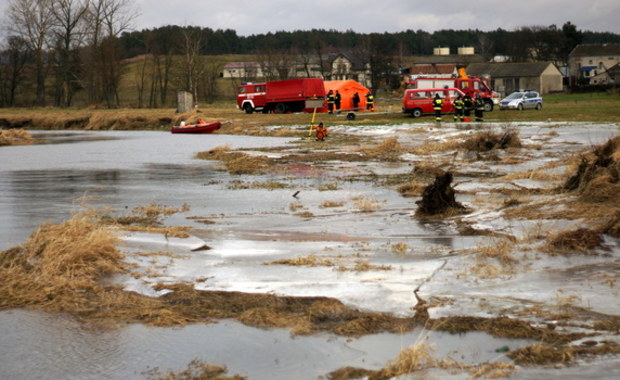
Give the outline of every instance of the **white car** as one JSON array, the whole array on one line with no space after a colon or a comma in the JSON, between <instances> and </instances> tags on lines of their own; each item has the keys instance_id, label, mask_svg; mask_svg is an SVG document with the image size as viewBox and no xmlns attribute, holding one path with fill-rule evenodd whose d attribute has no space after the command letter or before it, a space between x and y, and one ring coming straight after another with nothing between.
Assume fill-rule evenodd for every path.
<instances>
[{"instance_id":1,"label":"white car","mask_svg":"<svg viewBox=\"0 0 620 380\"><path fill-rule=\"evenodd\" d=\"M538 110L542 109L543 100L539 93L534 91L518 91L514 92L505 98L500 101L499 106L500 110L513 109L519 110L530 109L534 109Z\"/></svg>"}]
</instances>

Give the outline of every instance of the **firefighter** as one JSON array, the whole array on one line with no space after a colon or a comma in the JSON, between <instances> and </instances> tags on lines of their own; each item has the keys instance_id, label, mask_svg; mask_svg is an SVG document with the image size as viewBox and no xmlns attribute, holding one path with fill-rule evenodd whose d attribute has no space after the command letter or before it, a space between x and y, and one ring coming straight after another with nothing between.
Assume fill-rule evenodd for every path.
<instances>
[{"instance_id":1,"label":"firefighter","mask_svg":"<svg viewBox=\"0 0 620 380\"><path fill-rule=\"evenodd\" d=\"M461 121L462 123L464 116L463 112L464 110L464 103L462 97L458 95L453 104L455 109L454 118L454 122Z\"/></svg>"},{"instance_id":2,"label":"firefighter","mask_svg":"<svg viewBox=\"0 0 620 380\"><path fill-rule=\"evenodd\" d=\"M337 113L340 109L341 103L341 96L338 90L336 90L334 98L336 111Z\"/></svg>"},{"instance_id":3,"label":"firefighter","mask_svg":"<svg viewBox=\"0 0 620 380\"><path fill-rule=\"evenodd\" d=\"M334 94L332 90L329 90L328 94L327 95L327 99L328 111L330 114L333 113L335 99Z\"/></svg>"},{"instance_id":4,"label":"firefighter","mask_svg":"<svg viewBox=\"0 0 620 380\"><path fill-rule=\"evenodd\" d=\"M465 94L463 98L463 103L464 117L468 119L470 115L473 108L473 101L470 95L469 94Z\"/></svg>"},{"instance_id":5,"label":"firefighter","mask_svg":"<svg viewBox=\"0 0 620 380\"><path fill-rule=\"evenodd\" d=\"M318 141L324 141L324 140L328 133L328 130L326 126L321 122L318 126L313 126L312 128L315 132L317 142Z\"/></svg>"},{"instance_id":6,"label":"firefighter","mask_svg":"<svg viewBox=\"0 0 620 380\"><path fill-rule=\"evenodd\" d=\"M356 110L357 110L360 102L360 97L358 93L357 92L353 95L352 99L353 109Z\"/></svg>"},{"instance_id":7,"label":"firefighter","mask_svg":"<svg viewBox=\"0 0 620 380\"><path fill-rule=\"evenodd\" d=\"M364 96L366 97L366 101L367 109L368 110L374 111L374 94L373 96L372 92L369 92Z\"/></svg>"},{"instance_id":8,"label":"firefighter","mask_svg":"<svg viewBox=\"0 0 620 380\"><path fill-rule=\"evenodd\" d=\"M441 118L441 113L443 102L438 93L434 97L433 102L433 108L435 112L435 120L437 123L441 122L442 116Z\"/></svg>"},{"instance_id":9,"label":"firefighter","mask_svg":"<svg viewBox=\"0 0 620 380\"><path fill-rule=\"evenodd\" d=\"M475 120L478 122L483 122L483 116L485 107L485 103L483 99L480 95L481 94L476 94L475 101Z\"/></svg>"}]
</instances>

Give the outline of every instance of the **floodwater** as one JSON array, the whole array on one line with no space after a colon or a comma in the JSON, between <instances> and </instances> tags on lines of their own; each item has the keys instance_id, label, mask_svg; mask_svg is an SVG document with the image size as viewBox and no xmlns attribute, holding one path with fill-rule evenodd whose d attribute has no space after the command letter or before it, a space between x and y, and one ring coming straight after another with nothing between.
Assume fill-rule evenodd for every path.
<instances>
[{"instance_id":1,"label":"floodwater","mask_svg":"<svg viewBox=\"0 0 620 380\"><path fill-rule=\"evenodd\" d=\"M290 145L294 139L220 135L173 135L163 132L35 132L44 144L0 148L0 251L22 243L42 222L67 220L80 197L90 196L89 206L108 206L120 211L155 203L171 207L191 206L189 212L170 216L164 223L194 227L192 239L166 239L155 234L137 233L124 236L122 249L127 252L166 250L184 255L184 259L160 258L165 267L162 276L145 280L118 278L127 289L156 295L149 285L162 280L195 282L198 289L272 293L284 295L336 297L351 307L410 316L415 301L412 290L424 283L429 295L456 295L457 301L437 314L491 315L527 302L546 302L557 296L557 288L585 295L581 301L599 312L618 314L617 289L602 284L566 283L566 279L579 271L580 280L586 283L590 269L617 275L618 258L560 259L552 265L544 260L532 264L535 270L498 280L466 282L458 272L467 264L468 256L455 256L453 252L478 246L485 238L478 236L462 236L451 222L421 222L414 218L415 199L405 198L389 187L340 178L342 173L363 175L410 173L411 166L386 163L339 164L293 175L232 176L215 168L218 163L194 159L193 154L219 146L251 149ZM148 369L181 370L194 358L227 367L230 375L237 374L253 379L315 379L344 365L377 370L402 349L424 338L434 346L437 358L449 356L464 363L508 360L494 350L505 345L513 349L533 342L499 339L480 333L455 335L417 330L406 334L377 334L353 340L327 334L292 338L287 330L251 328L233 321L176 328L156 328L134 325L112 330L82 325L67 317L20 310L0 311L0 379L144 379ZM612 125L570 125L555 129L558 134L545 142L560 156L603 142L618 132ZM566 368L519 369L512 377L528 379L550 377L606 379L619 378L620 364L616 357ZM377 265L390 265L393 270L358 272L318 268L261 265L272 260L327 253L343 258L343 265L351 265L350 257L362 257ZM427 139L448 139L457 129L434 130L431 126L425 134L405 134L406 126L334 127L330 133L365 134L379 139L397 134L404 144L418 144ZM483 210L470 217L481 227L518 234L524 229ZM289 188L272 190L256 188L233 190L229 185L239 180L251 182L284 181L293 185ZM469 192L485 192L497 183L461 179L455 188ZM534 143L549 130L540 125L524 125L521 138ZM380 206L374 213L355 211L355 198L370 198ZM432 371L406 378L447 378L448 373ZM507 170L488 163L478 166L474 162L470 171ZM406 255L396 255L390 247L403 242L410 248ZM343 203L342 207L322 208L324 201ZM211 250L193 252L192 247L207 243ZM336 184L336 191L319 191L322 185ZM313 214L310 218L296 215L292 208ZM541 153L536 161L545 162L555 157ZM537 187L535 181L520 181L517 185ZM517 169L522 170L536 166L528 160ZM212 224L200 224L195 218L209 220ZM466 372L453 378L468 378ZM137 257L134 262L147 265Z\"/></svg>"}]
</instances>

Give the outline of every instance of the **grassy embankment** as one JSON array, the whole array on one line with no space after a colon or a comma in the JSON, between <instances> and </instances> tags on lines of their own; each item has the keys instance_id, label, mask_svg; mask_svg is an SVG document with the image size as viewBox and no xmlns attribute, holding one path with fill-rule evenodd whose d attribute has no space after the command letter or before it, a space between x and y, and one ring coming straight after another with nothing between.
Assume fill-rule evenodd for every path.
<instances>
[{"instance_id":1,"label":"grassy embankment","mask_svg":"<svg viewBox=\"0 0 620 380\"><path fill-rule=\"evenodd\" d=\"M310 123L311 114L291 114L283 115L258 113L247 115L236 109L233 100L206 105L189 114L177 114L174 109L125 109L109 110L87 109L26 108L0 109L0 128L48 129L127 130L166 130L181 121L192 122L200 118L207 120L218 120L226 122L217 133L232 134L268 134L260 126L277 125L304 125ZM531 110L521 111L494 111L485 115L485 120L489 122L514 122L537 121L560 122L571 121L620 123L620 95L596 94L562 94L545 96L544 108L540 111ZM413 118L400 112L400 98L378 99L378 113L359 113L355 121L348 120L342 115L317 114L317 120L329 125L338 124L349 124L353 125L368 124L428 123L433 121L430 117ZM448 122L452 117L446 116Z\"/></svg>"}]
</instances>

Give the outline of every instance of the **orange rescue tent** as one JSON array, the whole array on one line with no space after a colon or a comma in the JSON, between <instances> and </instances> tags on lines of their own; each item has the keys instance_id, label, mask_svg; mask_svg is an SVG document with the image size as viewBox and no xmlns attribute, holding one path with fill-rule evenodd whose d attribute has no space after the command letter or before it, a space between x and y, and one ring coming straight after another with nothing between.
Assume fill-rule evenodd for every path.
<instances>
[{"instance_id":1,"label":"orange rescue tent","mask_svg":"<svg viewBox=\"0 0 620 380\"><path fill-rule=\"evenodd\" d=\"M353 80L339 80L335 81L325 81L324 83L326 95L331 90L335 93L337 89L341 96L341 104L340 109L342 110L353 109L353 104L352 99L354 94L357 92L360 98L360 102L358 106L360 111L362 110L366 110L366 94L371 92L368 88Z\"/></svg>"}]
</instances>

